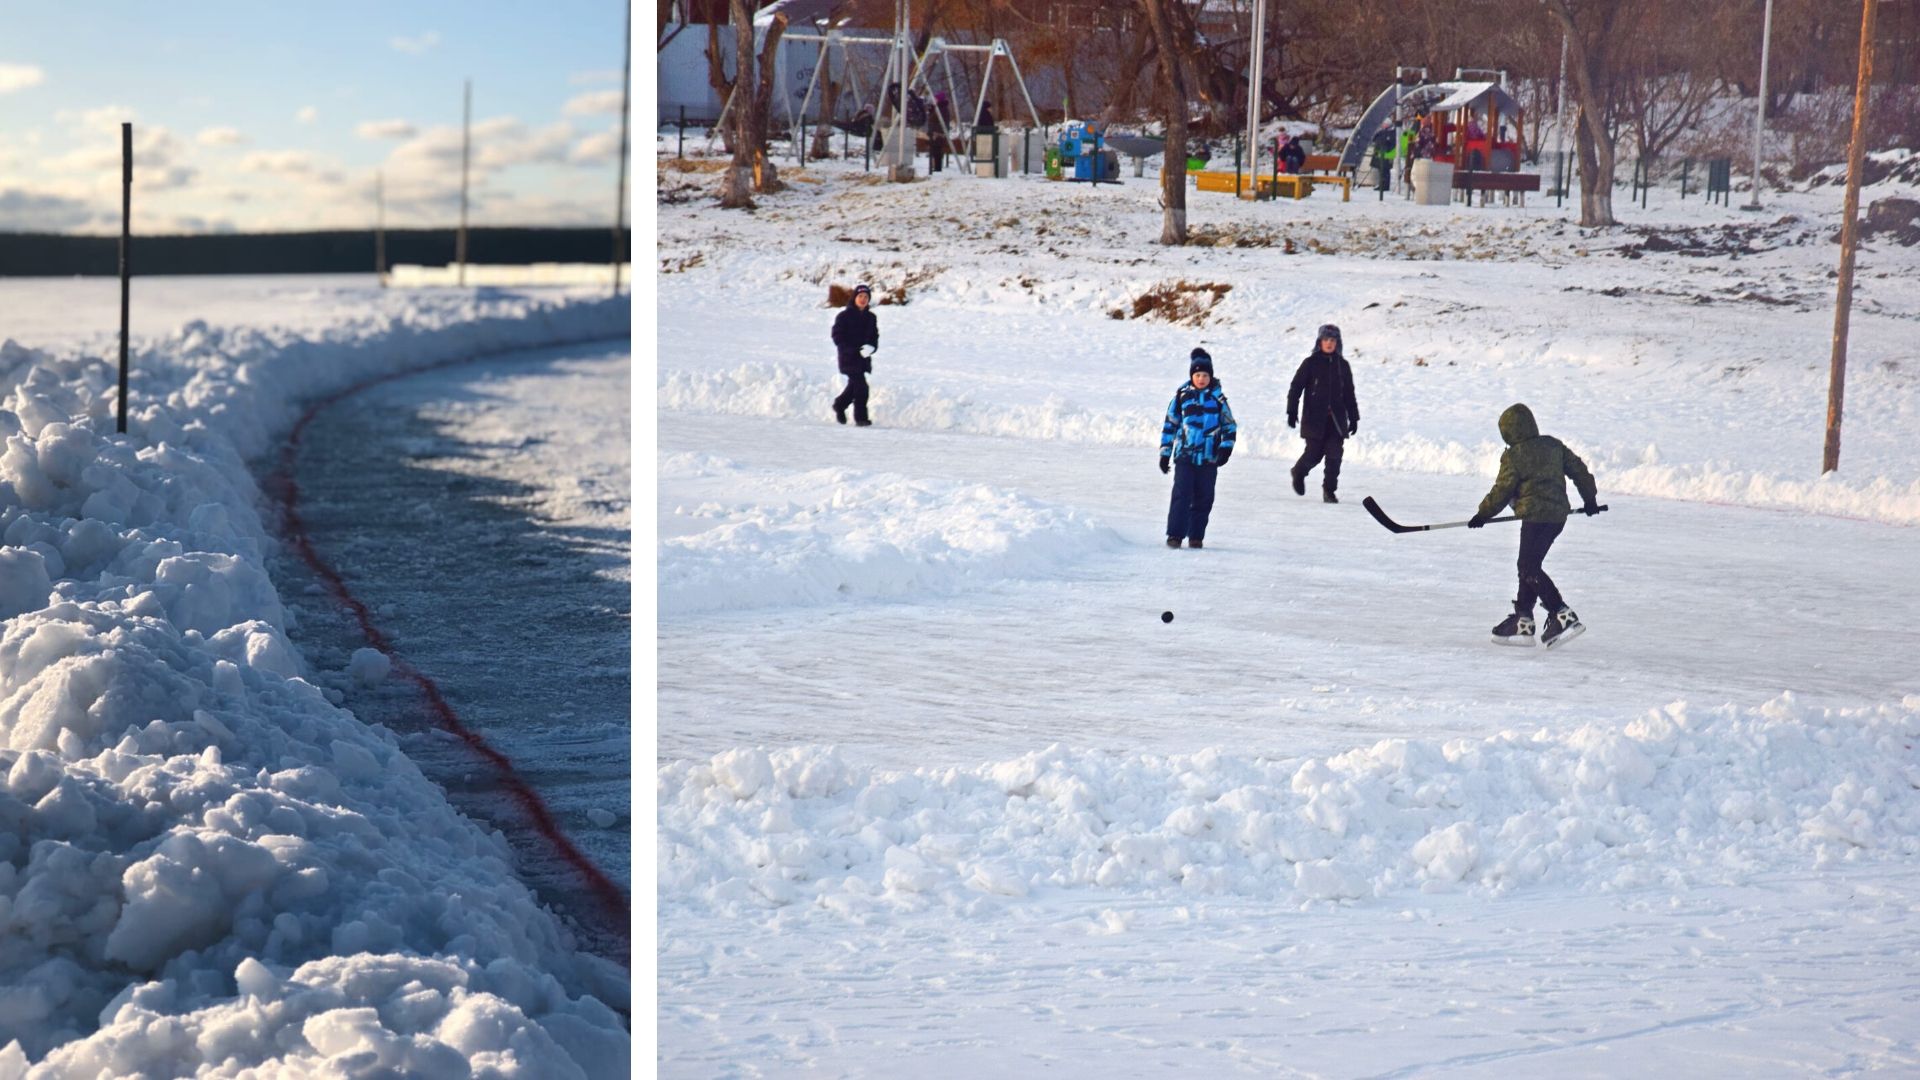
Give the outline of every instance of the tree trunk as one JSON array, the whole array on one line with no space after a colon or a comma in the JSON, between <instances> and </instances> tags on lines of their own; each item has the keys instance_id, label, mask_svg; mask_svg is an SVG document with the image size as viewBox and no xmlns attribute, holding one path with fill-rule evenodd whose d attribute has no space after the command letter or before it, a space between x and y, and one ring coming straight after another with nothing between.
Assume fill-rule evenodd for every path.
<instances>
[{"instance_id":1,"label":"tree trunk","mask_svg":"<svg viewBox=\"0 0 1920 1080\"><path fill-rule=\"evenodd\" d=\"M753 48L753 26L744 0L730 0L731 20L734 29L736 63L732 109L729 119L733 142L731 163L724 176L720 196L720 207L732 209L751 209L754 205L751 195L754 160L758 149L754 136L762 127L757 116L758 94L754 92L755 54Z\"/></svg>"},{"instance_id":2,"label":"tree trunk","mask_svg":"<svg viewBox=\"0 0 1920 1080\"><path fill-rule=\"evenodd\" d=\"M1161 179L1163 211L1163 230L1160 241L1163 245L1178 246L1187 243L1186 194L1187 87L1180 61L1181 51L1175 48L1164 0L1143 0L1160 55L1162 100L1166 118L1166 143Z\"/></svg>"},{"instance_id":3,"label":"tree trunk","mask_svg":"<svg viewBox=\"0 0 1920 1080\"><path fill-rule=\"evenodd\" d=\"M1568 0L1548 0L1548 8L1561 24L1570 46L1570 69L1578 112L1576 139L1581 175L1581 217L1579 223L1582 227L1610 227L1616 224L1611 203L1615 164L1614 148L1605 127L1604 102L1596 88L1607 81L1607 71L1597 71L1586 40L1579 30ZM1604 6L1611 0L1598 0ZM1598 48L1604 53L1604 40Z\"/></svg>"},{"instance_id":4,"label":"tree trunk","mask_svg":"<svg viewBox=\"0 0 1920 1080\"><path fill-rule=\"evenodd\" d=\"M832 153L831 140L835 131L832 122L837 113L837 101L842 85L823 73L823 87L821 101L823 120L815 129L812 145L808 157L813 160L822 160L830 158Z\"/></svg>"},{"instance_id":5,"label":"tree trunk","mask_svg":"<svg viewBox=\"0 0 1920 1080\"><path fill-rule=\"evenodd\" d=\"M752 137L753 189L756 193L765 194L781 190L776 165L767 152L769 133L774 121L772 97L778 72L777 57L778 45L790 21L783 15L774 15L759 56L757 81L748 83L754 90L755 107L753 113L756 123Z\"/></svg>"}]
</instances>

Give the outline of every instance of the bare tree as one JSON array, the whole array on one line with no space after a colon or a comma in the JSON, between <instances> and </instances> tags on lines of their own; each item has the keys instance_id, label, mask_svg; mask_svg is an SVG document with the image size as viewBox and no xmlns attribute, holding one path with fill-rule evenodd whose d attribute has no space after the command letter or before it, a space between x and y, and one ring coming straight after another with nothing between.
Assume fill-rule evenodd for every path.
<instances>
[{"instance_id":1,"label":"bare tree","mask_svg":"<svg viewBox=\"0 0 1920 1080\"><path fill-rule=\"evenodd\" d=\"M1608 128L1606 92L1612 77L1607 49L1614 33L1614 23L1625 0L1546 0L1547 9L1561 25L1570 47L1569 67L1577 109L1576 144L1581 175L1581 227L1609 227L1616 224L1611 205L1615 163L1613 140Z\"/></svg>"},{"instance_id":2,"label":"bare tree","mask_svg":"<svg viewBox=\"0 0 1920 1080\"><path fill-rule=\"evenodd\" d=\"M767 193L778 189L777 170L766 151L766 135L775 70L774 56L788 21L784 15L774 16L761 51L757 57L754 48L754 24L745 0L730 0L730 21L734 31L735 77L730 88L731 107L728 129L733 157L721 183L720 204L723 208L740 209L753 207L751 192ZM709 43L709 79L714 80L717 31Z\"/></svg>"},{"instance_id":3,"label":"bare tree","mask_svg":"<svg viewBox=\"0 0 1920 1080\"><path fill-rule=\"evenodd\" d=\"M1160 55L1162 101L1166 122L1165 154L1161 174L1161 188L1163 208L1163 228L1160 243L1173 246L1184 245L1187 240L1186 204L1186 154L1188 95L1186 82L1166 8L1167 0L1142 0Z\"/></svg>"}]
</instances>

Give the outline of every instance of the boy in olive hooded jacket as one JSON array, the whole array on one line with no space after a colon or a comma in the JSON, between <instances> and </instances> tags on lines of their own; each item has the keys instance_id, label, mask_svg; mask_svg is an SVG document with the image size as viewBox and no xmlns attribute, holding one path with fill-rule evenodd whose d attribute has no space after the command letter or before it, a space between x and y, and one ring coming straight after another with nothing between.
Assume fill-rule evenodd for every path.
<instances>
[{"instance_id":1,"label":"boy in olive hooded jacket","mask_svg":"<svg viewBox=\"0 0 1920 1080\"><path fill-rule=\"evenodd\" d=\"M1513 404L1500 416L1499 429L1509 448L1503 453L1496 481L1469 522L1469 528L1481 528L1510 502L1522 522L1518 566L1519 589L1512 614L1492 631L1495 643L1526 646L1533 644L1533 609L1537 598L1549 613L1541 639L1550 648L1578 636L1585 629L1542 567L1544 559L1571 512L1564 481L1571 477L1583 500L1582 513L1598 514L1596 482L1582 460L1555 437L1541 435L1532 413L1525 404Z\"/></svg>"}]
</instances>

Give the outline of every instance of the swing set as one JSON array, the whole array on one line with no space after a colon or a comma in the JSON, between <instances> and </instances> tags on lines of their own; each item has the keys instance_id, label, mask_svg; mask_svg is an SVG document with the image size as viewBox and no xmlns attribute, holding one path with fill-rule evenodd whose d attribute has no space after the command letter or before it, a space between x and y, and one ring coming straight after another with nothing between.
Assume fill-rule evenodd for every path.
<instances>
[{"instance_id":1,"label":"swing set","mask_svg":"<svg viewBox=\"0 0 1920 1080\"><path fill-rule=\"evenodd\" d=\"M850 35L838 29L784 34L783 41L811 42L820 49L797 114L789 95L786 99L786 119L796 162L804 161L804 122L823 74L833 81L832 60L838 53L841 76L848 81L858 105L851 123L828 118L826 122L865 139L870 149L883 128L888 132L884 146L893 148L887 159L894 165L910 165L914 152L907 133L912 106L926 100L945 145L957 145L956 135L970 135L979 129L997 60L1005 58L1035 128L1042 126L1026 83L1009 43L999 37L984 45L954 43L934 36L916 58L912 49L907 0L896 0L895 30L891 37ZM963 78L955 76L953 54L967 54L987 54L974 109L964 123L934 103L933 84L935 60L951 100L964 99ZM873 101L867 101L850 48L886 46L888 58ZM715 133L722 129L740 90L736 85L714 126ZM765 26L771 17L764 10L755 24ZM863 126L859 118L871 117Z\"/></svg>"}]
</instances>

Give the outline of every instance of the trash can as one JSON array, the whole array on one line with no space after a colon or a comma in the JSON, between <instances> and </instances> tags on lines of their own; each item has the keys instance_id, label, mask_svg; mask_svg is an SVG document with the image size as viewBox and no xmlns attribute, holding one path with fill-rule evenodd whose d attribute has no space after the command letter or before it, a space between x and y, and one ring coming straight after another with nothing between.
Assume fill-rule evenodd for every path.
<instances>
[{"instance_id":1,"label":"trash can","mask_svg":"<svg viewBox=\"0 0 1920 1080\"><path fill-rule=\"evenodd\" d=\"M1449 163L1421 158L1413 163L1411 173L1416 205L1447 206L1451 201L1452 179L1453 166Z\"/></svg>"}]
</instances>

